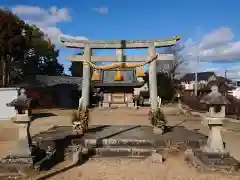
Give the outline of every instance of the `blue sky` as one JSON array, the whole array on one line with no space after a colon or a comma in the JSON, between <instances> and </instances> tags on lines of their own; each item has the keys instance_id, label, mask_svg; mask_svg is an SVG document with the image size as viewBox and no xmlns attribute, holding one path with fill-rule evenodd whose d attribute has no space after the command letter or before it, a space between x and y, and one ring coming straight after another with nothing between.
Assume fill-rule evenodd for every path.
<instances>
[{"instance_id":1,"label":"blue sky","mask_svg":"<svg viewBox=\"0 0 240 180\"><path fill-rule=\"evenodd\" d=\"M240 1L234 0L203 0L199 1L187 0L151 0L131 1L123 0L119 1L109 0L91 0L85 1L81 0L77 1L55 0L48 1L38 0L0 0L0 6L8 8L25 20L40 27L60 49L59 61L65 65L66 72L70 63L65 59L65 55L77 52L77 50L69 50L62 48L58 39L60 35L72 36L81 39L87 38L92 40L96 39L100 40L117 39L150 39L180 35L182 44L186 46L183 56L189 61L180 71L188 72L195 71L214 70L219 74L224 74L224 68L228 68L228 74L232 77L240 77L238 71L240 68L240 64L236 61L240 59L240 28L239 13ZM144 51L137 51L129 50L126 54L144 54ZM197 67L195 62L196 56L196 51L202 62ZM114 51L97 51L96 54L112 54Z\"/></svg>"}]
</instances>

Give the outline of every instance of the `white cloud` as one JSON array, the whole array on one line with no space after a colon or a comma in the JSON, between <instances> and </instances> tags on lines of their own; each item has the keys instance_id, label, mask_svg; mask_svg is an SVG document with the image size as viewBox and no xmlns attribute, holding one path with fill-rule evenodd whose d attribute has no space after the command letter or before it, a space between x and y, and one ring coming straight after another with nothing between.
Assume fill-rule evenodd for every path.
<instances>
[{"instance_id":1,"label":"white cloud","mask_svg":"<svg viewBox=\"0 0 240 180\"><path fill-rule=\"evenodd\" d=\"M18 6L16 6L11 8L12 12L19 16L19 17L27 22L27 23L36 25L38 27L47 35L56 46L57 48L61 48L61 43L59 38L62 36L67 37L82 39L86 40L88 38L81 36L75 37L65 34L57 27L55 26L59 23L72 21L71 20L71 16L68 9L66 8L58 8L54 6L50 7L49 9L45 9L35 6L16 5Z\"/></svg>"},{"instance_id":2,"label":"white cloud","mask_svg":"<svg viewBox=\"0 0 240 180\"><path fill-rule=\"evenodd\" d=\"M186 42L182 43L184 47L180 53L183 58L188 61L179 67L178 72L183 74L191 72L215 71L218 75L224 75L225 69L217 67L218 66L223 67L216 63L220 61L225 62L230 62L234 63L233 60L240 60L240 41L233 41L234 35L230 27L220 27L206 34L201 36L197 41L192 38L188 38ZM240 63L235 63L232 67L228 68L228 77L233 78L240 77ZM211 64L208 62L215 62L214 64L212 63ZM198 59L199 63L196 63Z\"/></svg>"},{"instance_id":3,"label":"white cloud","mask_svg":"<svg viewBox=\"0 0 240 180\"><path fill-rule=\"evenodd\" d=\"M71 19L71 17L67 8L62 8L58 9L55 7L54 6L48 9L43 9L39 7L35 6L29 6L19 5L17 6L12 8L12 11L16 14L20 16L26 16L26 18L31 18L26 20L34 21L42 26L47 25L57 25L55 24L61 22L66 21L70 21Z\"/></svg>"},{"instance_id":4,"label":"white cloud","mask_svg":"<svg viewBox=\"0 0 240 180\"><path fill-rule=\"evenodd\" d=\"M223 45L228 42L230 42L233 38L234 36L231 29L227 27L222 27L220 28L215 30L209 33L202 37L201 41L199 45L200 48L205 49L214 48L219 45Z\"/></svg>"},{"instance_id":5,"label":"white cloud","mask_svg":"<svg viewBox=\"0 0 240 180\"><path fill-rule=\"evenodd\" d=\"M108 14L108 7L100 7L98 8L92 8L92 10L97 12L101 14Z\"/></svg>"},{"instance_id":6,"label":"white cloud","mask_svg":"<svg viewBox=\"0 0 240 180\"><path fill-rule=\"evenodd\" d=\"M230 27L221 27L211 32L210 32L202 37L200 41L201 42L195 42L191 39L188 40L186 44L187 44L185 49L184 51L184 55L189 58L195 58L198 54L202 62L203 61L219 61L234 60L240 58L240 41L233 41L234 34L233 33Z\"/></svg>"}]
</instances>

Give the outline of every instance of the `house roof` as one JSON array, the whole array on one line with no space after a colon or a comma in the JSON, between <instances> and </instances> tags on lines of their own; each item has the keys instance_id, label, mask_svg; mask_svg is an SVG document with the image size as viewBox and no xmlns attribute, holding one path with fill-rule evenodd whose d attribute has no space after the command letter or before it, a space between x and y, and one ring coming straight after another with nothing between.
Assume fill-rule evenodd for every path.
<instances>
[{"instance_id":1,"label":"house roof","mask_svg":"<svg viewBox=\"0 0 240 180\"><path fill-rule=\"evenodd\" d=\"M77 85L77 88L80 89L81 89L82 85L82 78L80 77L62 76L53 76L41 75L38 75L34 76L29 76L24 79L23 82L19 83L16 85L14 86L21 87L43 87L54 86L58 85L63 84Z\"/></svg>"},{"instance_id":2,"label":"house roof","mask_svg":"<svg viewBox=\"0 0 240 180\"><path fill-rule=\"evenodd\" d=\"M36 80L41 82L42 83L47 86L53 86L61 84L74 84L79 86L79 88L81 88L82 82L82 77L63 76L54 76L40 75L36 75Z\"/></svg>"},{"instance_id":3,"label":"house roof","mask_svg":"<svg viewBox=\"0 0 240 180\"><path fill-rule=\"evenodd\" d=\"M233 82L229 79L221 76L217 76L217 80L226 82L227 83Z\"/></svg>"},{"instance_id":4,"label":"house roof","mask_svg":"<svg viewBox=\"0 0 240 180\"><path fill-rule=\"evenodd\" d=\"M44 87L47 85L42 82L35 79L37 78L34 76L28 76L24 78L25 79L21 81L16 83L13 85L10 86L25 88L32 87Z\"/></svg>"},{"instance_id":5,"label":"house roof","mask_svg":"<svg viewBox=\"0 0 240 180\"><path fill-rule=\"evenodd\" d=\"M210 90L213 85L217 85L219 87L217 88L225 87L227 91L228 90L232 90L234 88L232 86L228 85L226 81L223 81L221 78L220 80L218 79L216 80L210 81L204 89L205 90Z\"/></svg>"},{"instance_id":6,"label":"house roof","mask_svg":"<svg viewBox=\"0 0 240 180\"><path fill-rule=\"evenodd\" d=\"M205 80L207 80L212 76L216 74L213 72L198 72L197 75L198 81ZM189 73L185 75L179 80L186 82L194 81L195 79L195 73Z\"/></svg>"}]
</instances>

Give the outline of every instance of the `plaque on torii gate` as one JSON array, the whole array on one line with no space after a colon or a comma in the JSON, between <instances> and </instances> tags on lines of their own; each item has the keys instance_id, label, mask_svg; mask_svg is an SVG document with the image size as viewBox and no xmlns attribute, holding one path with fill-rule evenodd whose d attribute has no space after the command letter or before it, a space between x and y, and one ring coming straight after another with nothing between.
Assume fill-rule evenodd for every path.
<instances>
[{"instance_id":1,"label":"plaque on torii gate","mask_svg":"<svg viewBox=\"0 0 240 180\"><path fill-rule=\"evenodd\" d=\"M82 106L88 108L89 104L90 81L91 81L90 75L91 73L90 68L91 68L89 63L94 62L117 62L121 63L135 62L135 63L139 62L143 62L149 60L148 66L149 70L149 86L151 107L154 111L157 107L157 87L156 72L157 74L156 65L156 61L173 61L174 59L173 54L156 54L155 48L167 47L175 45L178 40L180 40L180 36L175 36L171 38L148 40L85 40L69 39L62 37L60 39L64 46L70 48L77 48L84 49L84 55L72 55L67 57L68 60L73 61L83 61L83 72L82 93L83 101ZM140 48L148 48L148 56L125 56L122 49L138 49ZM92 49L116 49L116 56L96 56L92 55Z\"/></svg>"}]
</instances>

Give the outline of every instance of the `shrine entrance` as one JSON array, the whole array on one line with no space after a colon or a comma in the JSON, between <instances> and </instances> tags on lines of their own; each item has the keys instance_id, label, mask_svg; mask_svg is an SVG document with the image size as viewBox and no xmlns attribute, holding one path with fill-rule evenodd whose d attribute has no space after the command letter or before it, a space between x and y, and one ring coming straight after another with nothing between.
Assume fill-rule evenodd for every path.
<instances>
[{"instance_id":1,"label":"shrine entrance","mask_svg":"<svg viewBox=\"0 0 240 180\"><path fill-rule=\"evenodd\" d=\"M77 48L84 49L84 55L72 55L67 57L71 61L83 61L83 71L82 94L82 106L85 108L89 106L89 95L91 83L96 87L104 88L104 96L103 101L105 106L109 107L113 104L128 106L132 106L133 102L132 97L137 94L137 88L143 86L143 83L138 79L139 75L144 73L141 66L148 65L149 77L149 88L151 109L157 109L157 98L156 61L160 61L169 62L174 60L173 54L156 54L155 48L167 47L175 45L180 38L177 36L165 39L147 40L106 40L102 41L96 40L82 40L61 38L61 42L68 48ZM137 49L144 48L148 48L148 56L124 56L124 49L131 49L133 48ZM116 56L96 56L92 55L92 49L116 49ZM100 66L95 65L94 62L115 62L111 64ZM91 73L91 69L94 69L93 73Z\"/></svg>"},{"instance_id":2,"label":"shrine entrance","mask_svg":"<svg viewBox=\"0 0 240 180\"><path fill-rule=\"evenodd\" d=\"M92 86L95 88L100 88L103 92L102 97L103 95L102 102L98 105L101 107L134 107L133 98L133 94L135 89L144 85L144 82L140 81L138 81L139 76L139 72L138 71L136 72L135 68L118 68L116 69L106 70L102 70L94 71L92 77Z\"/></svg>"}]
</instances>

